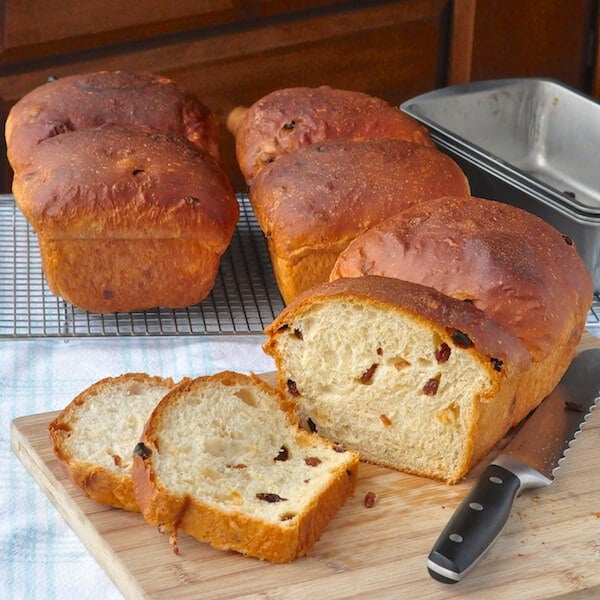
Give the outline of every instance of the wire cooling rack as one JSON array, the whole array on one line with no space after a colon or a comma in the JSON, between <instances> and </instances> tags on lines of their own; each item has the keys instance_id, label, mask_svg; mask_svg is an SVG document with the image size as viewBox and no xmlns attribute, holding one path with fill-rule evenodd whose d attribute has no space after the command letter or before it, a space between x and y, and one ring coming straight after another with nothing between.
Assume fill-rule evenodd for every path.
<instances>
[{"instance_id":1,"label":"wire cooling rack","mask_svg":"<svg viewBox=\"0 0 600 600\"><path fill-rule=\"evenodd\" d=\"M218 276L211 294L202 302L184 309L158 309L128 313L99 314L86 312L76 308L51 293L44 280L36 237L10 195L0 195L0 338L136 336L262 334L265 327L279 314L284 305L276 284L264 238L246 196L239 195L240 219L229 249L223 256ZM600 337L600 296L596 294L587 321L587 329Z\"/></svg>"},{"instance_id":2,"label":"wire cooling rack","mask_svg":"<svg viewBox=\"0 0 600 600\"><path fill-rule=\"evenodd\" d=\"M134 336L262 334L265 327L279 314L284 305L276 284L264 238L246 196L239 195L240 218L229 249L222 257L218 276L211 294L202 302L184 309L170 309L164 308L128 313L97 314L83 311L53 295L44 280L36 237L16 205L11 195L0 195L0 338L71 337Z\"/></svg>"},{"instance_id":3,"label":"wire cooling rack","mask_svg":"<svg viewBox=\"0 0 600 600\"><path fill-rule=\"evenodd\" d=\"M598 337L600 337L600 294L594 294L593 302L587 317L586 328L592 333Z\"/></svg>"}]
</instances>

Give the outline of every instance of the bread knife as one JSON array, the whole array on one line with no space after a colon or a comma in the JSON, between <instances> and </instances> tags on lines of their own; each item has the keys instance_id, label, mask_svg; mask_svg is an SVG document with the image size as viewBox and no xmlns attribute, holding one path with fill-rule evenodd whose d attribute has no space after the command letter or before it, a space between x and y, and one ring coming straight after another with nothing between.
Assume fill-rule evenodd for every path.
<instances>
[{"instance_id":1,"label":"bread knife","mask_svg":"<svg viewBox=\"0 0 600 600\"><path fill-rule=\"evenodd\" d=\"M445 583L457 583L466 575L498 537L508 521L515 499L525 490L551 484L564 457L599 398L600 392L600 349L590 349L582 352L576 357L556 388L527 419L500 455L489 465L454 513L435 544L427 559L427 571L436 580Z\"/></svg>"}]
</instances>

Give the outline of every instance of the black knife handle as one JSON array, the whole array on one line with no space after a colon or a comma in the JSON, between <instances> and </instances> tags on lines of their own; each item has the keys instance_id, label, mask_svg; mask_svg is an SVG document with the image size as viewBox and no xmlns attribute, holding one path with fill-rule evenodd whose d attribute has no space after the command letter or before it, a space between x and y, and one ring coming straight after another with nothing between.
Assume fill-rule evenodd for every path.
<instances>
[{"instance_id":1,"label":"black knife handle","mask_svg":"<svg viewBox=\"0 0 600 600\"><path fill-rule=\"evenodd\" d=\"M435 579L444 583L457 583L479 559L499 535L507 522L515 499L521 486L520 478L504 467L494 464L490 464L458 508L439 537L428 557L427 566L429 574Z\"/></svg>"}]
</instances>

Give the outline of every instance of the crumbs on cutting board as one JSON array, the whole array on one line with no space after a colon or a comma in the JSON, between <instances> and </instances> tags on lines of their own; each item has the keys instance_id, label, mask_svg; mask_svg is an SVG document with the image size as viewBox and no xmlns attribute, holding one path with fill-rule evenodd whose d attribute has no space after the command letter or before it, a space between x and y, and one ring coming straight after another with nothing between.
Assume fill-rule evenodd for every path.
<instances>
[{"instance_id":1,"label":"crumbs on cutting board","mask_svg":"<svg viewBox=\"0 0 600 600\"><path fill-rule=\"evenodd\" d=\"M364 506L367 508L372 508L375 504L377 500L377 495L376 493L372 491L368 491L365 495L364 500Z\"/></svg>"}]
</instances>

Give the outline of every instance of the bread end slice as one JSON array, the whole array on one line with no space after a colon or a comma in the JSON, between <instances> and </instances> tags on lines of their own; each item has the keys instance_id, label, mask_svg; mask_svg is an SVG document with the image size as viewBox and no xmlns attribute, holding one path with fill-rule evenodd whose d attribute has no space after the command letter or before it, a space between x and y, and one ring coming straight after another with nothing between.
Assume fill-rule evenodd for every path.
<instances>
[{"instance_id":1,"label":"bread end slice","mask_svg":"<svg viewBox=\"0 0 600 600\"><path fill-rule=\"evenodd\" d=\"M102 504L134 511L139 510L134 494L131 474L133 451L148 417L161 398L175 386L173 379L153 376L142 373L128 373L115 377L104 378L80 393L49 425L49 432L54 452L71 481L91 499Z\"/></svg>"}]
</instances>

